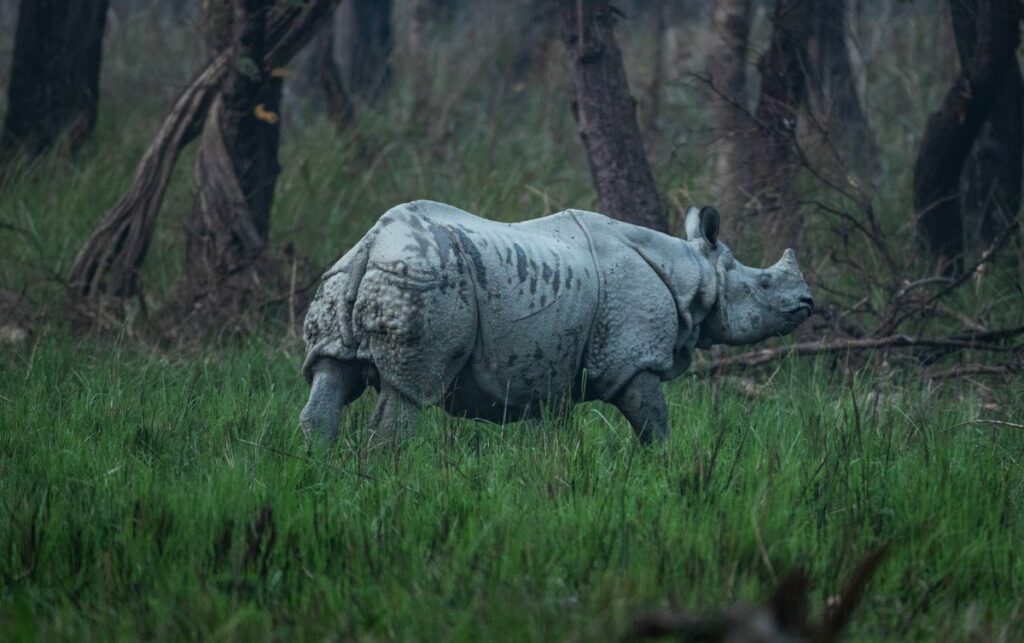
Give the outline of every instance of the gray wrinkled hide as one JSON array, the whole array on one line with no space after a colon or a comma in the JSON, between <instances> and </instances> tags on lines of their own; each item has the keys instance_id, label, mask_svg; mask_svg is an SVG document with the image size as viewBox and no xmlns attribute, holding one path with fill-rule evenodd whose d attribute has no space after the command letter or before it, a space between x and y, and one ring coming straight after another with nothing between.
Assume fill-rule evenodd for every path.
<instances>
[{"instance_id":1,"label":"gray wrinkled hide","mask_svg":"<svg viewBox=\"0 0 1024 643\"><path fill-rule=\"evenodd\" d=\"M308 354L303 370L314 389L301 421L307 433L334 441L341 408L361 394L367 380L382 391L372 428L384 435L413 421L417 408L442 403L449 412L500 421L536 416L543 403L600 398L617 404L643 440L659 437L665 433L665 412L658 382L676 377L688 368L695 345L742 343L789 331L809 314L809 293L790 251L774 268L759 271L737 264L723 244L715 242L718 214L692 211L688 220L689 242L590 212L569 210L527 222L508 224L489 221L441 203L418 201L393 208L327 272L304 321ZM784 292L771 292L763 281L769 272ZM728 296L735 305L719 306Z\"/></svg>"}]
</instances>

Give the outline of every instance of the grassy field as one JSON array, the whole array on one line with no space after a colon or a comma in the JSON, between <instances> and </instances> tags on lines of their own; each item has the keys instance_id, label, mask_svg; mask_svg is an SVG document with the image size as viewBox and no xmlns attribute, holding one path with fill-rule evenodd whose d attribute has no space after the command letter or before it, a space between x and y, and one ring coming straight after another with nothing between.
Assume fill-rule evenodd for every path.
<instances>
[{"instance_id":1,"label":"grassy field","mask_svg":"<svg viewBox=\"0 0 1024 643\"><path fill-rule=\"evenodd\" d=\"M1024 432L972 420L1024 421L1018 380L927 382L912 361L791 360L754 375L755 395L728 378L685 377L667 385L673 434L665 448L641 449L614 408L593 403L537 425L496 426L427 413L415 438L398 448L368 449L362 430L375 402L369 393L346 414L340 446L327 455L308 456L296 424L307 390L299 372L303 348L278 310L254 337L184 347L154 338L146 319L130 318L117 333L76 337L67 328L61 280L82 241L128 185L136 163L172 99L202 56L193 24L153 33L145 13L124 13L108 34L99 129L77 159L46 158L12 179L0 195L0 287L20 294L39 313L30 342L0 345L0 640L123 639L601 640L620 636L639 610L666 606L699 608L766 597L785 573L800 566L815 579L814 606L819 609L867 552L888 542L893 547L850 628L856 639L1018 640L1024 632ZM512 42L506 14L477 15L468 40L436 47L433 107L448 120L429 133L407 127L410 103L398 49L395 90L378 110L361 110L357 127L340 136L317 114L287 107L271 242L276 250L290 242L313 266L327 266L391 205L415 198L436 198L495 219L524 219L566 207L592 207L594 194L569 109L569 94L561 63L553 63L524 90L502 84ZM875 207L896 248L914 248L909 217L909 175L922 123L945 89L954 56L930 43L950 35L941 14L918 6L911 18L873 24L865 33L871 116L884 157ZM665 91L661 129L645 134L660 188L670 205L713 202L704 100L683 72L703 69L703 25L690 24L680 41L693 44ZM184 221L191 210L192 156L180 160L142 276L147 308L157 312L182 271ZM955 304L1008 326L1024 320L1019 268L999 265ZM805 270L818 283L877 299L826 251L806 255ZM625 23L621 31L634 93L642 96L651 57L642 24ZM759 253L757 235L729 241L742 260ZM853 240L845 250L870 270L877 258ZM829 231L808 215L809 239ZM764 13L755 27L755 44L765 37Z\"/></svg>"},{"instance_id":2,"label":"grassy field","mask_svg":"<svg viewBox=\"0 0 1024 643\"><path fill-rule=\"evenodd\" d=\"M341 446L325 458L307 456L295 422L305 394L298 345L259 341L190 358L52 337L0 361L0 582L0 639L13 640L177 638L252 639L584 640L616 637L639 609L656 606L704 607L731 600L764 598L782 574L799 566L816 578L815 603L838 590L862 555L885 542L894 546L854 622L853 633L863 639L1014 640L1024 629L1024 489L1021 434L1012 429L964 423L999 408L999 415L1024 417L1024 401L1007 389L984 398L956 387L938 388L863 372L847 379L823 364L786 362L760 397L748 398L723 383L684 378L668 385L672 434L666 449L643 449L613 408L591 404L537 426L470 423L428 413L414 439L399 448L366 449L361 428L373 405L370 393L348 413Z\"/></svg>"}]
</instances>

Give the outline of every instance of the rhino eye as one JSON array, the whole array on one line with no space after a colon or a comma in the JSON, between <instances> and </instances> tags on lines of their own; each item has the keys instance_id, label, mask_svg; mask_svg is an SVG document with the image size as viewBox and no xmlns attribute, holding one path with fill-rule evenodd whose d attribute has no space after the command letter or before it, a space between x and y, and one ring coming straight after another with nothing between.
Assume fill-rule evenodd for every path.
<instances>
[{"instance_id":1,"label":"rhino eye","mask_svg":"<svg viewBox=\"0 0 1024 643\"><path fill-rule=\"evenodd\" d=\"M767 275L762 275L759 280L759 284L762 289L768 289L770 286L770 277Z\"/></svg>"}]
</instances>

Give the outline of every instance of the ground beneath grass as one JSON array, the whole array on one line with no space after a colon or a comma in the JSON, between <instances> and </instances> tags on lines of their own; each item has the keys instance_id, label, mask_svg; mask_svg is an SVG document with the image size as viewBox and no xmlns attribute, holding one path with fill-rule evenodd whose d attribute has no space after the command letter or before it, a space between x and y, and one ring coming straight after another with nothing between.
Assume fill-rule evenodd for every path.
<instances>
[{"instance_id":1,"label":"ground beneath grass","mask_svg":"<svg viewBox=\"0 0 1024 643\"><path fill-rule=\"evenodd\" d=\"M308 455L295 425L307 389L297 370L302 356L293 341L260 340L199 355L162 354L136 347L66 339L58 334L0 356L0 638L7 640L199 638L208 639L589 640L615 638L627 629L635 612L652 607L705 607L735 600L765 598L783 574L799 566L815 578L814 606L836 592L865 553L887 542L893 547L853 621L853 639L1016 639L1024 630L1024 467L1024 433L1011 428L967 423L979 417L1024 418L1024 405L1016 391L957 383L939 388L878 370L848 375L826 363L785 362L757 397L727 383L686 377L667 385L673 434L665 448L643 449L611 406L589 404L538 425L498 425L458 421L429 412L415 438L398 448L368 449L360 429L373 407L368 393L347 416L343 443L326 457Z\"/></svg>"}]
</instances>

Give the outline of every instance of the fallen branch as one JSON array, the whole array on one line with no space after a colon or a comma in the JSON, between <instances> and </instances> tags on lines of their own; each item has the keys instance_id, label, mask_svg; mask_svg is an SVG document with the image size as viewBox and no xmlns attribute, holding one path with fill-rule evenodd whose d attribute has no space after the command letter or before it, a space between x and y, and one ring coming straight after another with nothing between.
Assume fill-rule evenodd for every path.
<instances>
[{"instance_id":1,"label":"fallen branch","mask_svg":"<svg viewBox=\"0 0 1024 643\"><path fill-rule=\"evenodd\" d=\"M1024 334L1024 326L1011 329L970 334L966 333L954 336L936 338L895 335L878 338L867 338L805 342L790 345L752 351L735 356L712 360L701 369L704 373L715 374L733 368L746 368L759 366L785 358L791 355L807 356L841 352L859 351L886 348L905 348L912 347L941 348L955 350L978 350L992 352L1007 352L1015 350L1020 347L1005 347L1000 344L1006 340Z\"/></svg>"},{"instance_id":2,"label":"fallen branch","mask_svg":"<svg viewBox=\"0 0 1024 643\"><path fill-rule=\"evenodd\" d=\"M952 426L950 429L957 428L974 424L985 424L1008 428L1020 429L1024 429L1024 424L992 419L983 419L979 418L966 421Z\"/></svg>"},{"instance_id":3,"label":"fallen branch","mask_svg":"<svg viewBox=\"0 0 1024 643\"><path fill-rule=\"evenodd\" d=\"M970 364L950 369L929 374L929 378L933 380L951 379L959 377L966 377L982 375L1005 376L1011 375L1022 369L1018 366L1008 364L1004 365L994 365Z\"/></svg>"}]
</instances>

